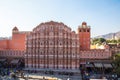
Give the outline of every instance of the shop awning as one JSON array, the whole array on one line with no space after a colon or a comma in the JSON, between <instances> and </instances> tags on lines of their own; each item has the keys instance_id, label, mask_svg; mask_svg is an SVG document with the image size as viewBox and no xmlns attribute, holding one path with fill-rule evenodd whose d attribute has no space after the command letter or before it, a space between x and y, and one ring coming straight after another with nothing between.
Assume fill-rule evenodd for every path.
<instances>
[{"instance_id":1,"label":"shop awning","mask_svg":"<svg viewBox=\"0 0 120 80\"><path fill-rule=\"evenodd\" d=\"M86 64L85 67L94 67L93 64Z\"/></svg>"},{"instance_id":2,"label":"shop awning","mask_svg":"<svg viewBox=\"0 0 120 80\"><path fill-rule=\"evenodd\" d=\"M103 66L106 68L113 68L113 66L109 63L103 63Z\"/></svg>"},{"instance_id":3,"label":"shop awning","mask_svg":"<svg viewBox=\"0 0 120 80\"><path fill-rule=\"evenodd\" d=\"M15 64L19 63L19 59L15 59L11 61L11 64Z\"/></svg>"},{"instance_id":4,"label":"shop awning","mask_svg":"<svg viewBox=\"0 0 120 80\"><path fill-rule=\"evenodd\" d=\"M98 68L104 67L103 66L103 64L101 63L94 63L94 66Z\"/></svg>"},{"instance_id":5,"label":"shop awning","mask_svg":"<svg viewBox=\"0 0 120 80\"><path fill-rule=\"evenodd\" d=\"M6 61L6 59L0 59L0 62L2 62Z\"/></svg>"}]
</instances>

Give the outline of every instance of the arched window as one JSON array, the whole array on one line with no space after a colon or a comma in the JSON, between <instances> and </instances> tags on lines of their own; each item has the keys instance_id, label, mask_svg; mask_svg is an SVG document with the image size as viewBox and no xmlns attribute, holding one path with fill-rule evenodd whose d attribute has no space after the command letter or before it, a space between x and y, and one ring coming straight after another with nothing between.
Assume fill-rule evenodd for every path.
<instances>
[{"instance_id":1,"label":"arched window","mask_svg":"<svg viewBox=\"0 0 120 80\"><path fill-rule=\"evenodd\" d=\"M82 30L79 30L79 32L82 32Z\"/></svg>"},{"instance_id":2,"label":"arched window","mask_svg":"<svg viewBox=\"0 0 120 80\"><path fill-rule=\"evenodd\" d=\"M41 47L43 44L43 42L40 42Z\"/></svg>"},{"instance_id":3,"label":"arched window","mask_svg":"<svg viewBox=\"0 0 120 80\"><path fill-rule=\"evenodd\" d=\"M89 30L86 31L89 32Z\"/></svg>"},{"instance_id":4,"label":"arched window","mask_svg":"<svg viewBox=\"0 0 120 80\"><path fill-rule=\"evenodd\" d=\"M86 32L85 28L84 31L85 32Z\"/></svg>"}]
</instances>

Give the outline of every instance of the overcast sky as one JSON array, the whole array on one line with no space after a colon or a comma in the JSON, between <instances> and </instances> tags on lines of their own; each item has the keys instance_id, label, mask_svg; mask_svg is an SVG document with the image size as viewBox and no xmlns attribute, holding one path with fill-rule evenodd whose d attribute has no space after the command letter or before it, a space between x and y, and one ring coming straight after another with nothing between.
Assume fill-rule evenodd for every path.
<instances>
[{"instance_id":1,"label":"overcast sky","mask_svg":"<svg viewBox=\"0 0 120 80\"><path fill-rule=\"evenodd\" d=\"M77 31L78 26L84 21L88 23L87 24L91 26L91 33L92 37L99 35L105 34L107 33L120 31L120 0L0 0L0 37L4 37L6 36L8 37L12 35L11 32L14 26L17 26L20 31L30 31L35 27L42 22L51 21L51 20L59 22L62 22L72 28L72 30Z\"/></svg>"}]
</instances>

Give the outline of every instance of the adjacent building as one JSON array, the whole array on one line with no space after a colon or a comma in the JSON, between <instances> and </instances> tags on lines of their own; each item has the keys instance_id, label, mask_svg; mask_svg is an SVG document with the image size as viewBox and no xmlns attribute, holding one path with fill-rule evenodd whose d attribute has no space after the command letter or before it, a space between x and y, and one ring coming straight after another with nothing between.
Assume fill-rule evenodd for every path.
<instances>
[{"instance_id":1,"label":"adjacent building","mask_svg":"<svg viewBox=\"0 0 120 80\"><path fill-rule=\"evenodd\" d=\"M3 62L1 61L7 60L8 64L10 64L14 62L16 65L19 60L24 61L24 55L26 51L26 41L25 43L26 35L27 35L31 32L29 31L18 31L20 30L16 27L15 26L12 30L12 37L10 38L1 38L0 41L0 62Z\"/></svg>"},{"instance_id":2,"label":"adjacent building","mask_svg":"<svg viewBox=\"0 0 120 80\"><path fill-rule=\"evenodd\" d=\"M0 50L18 50L22 51L26 50L25 44L27 43L25 43L26 35L30 33L29 31L18 31L20 30L16 27L15 26L12 30L12 37L8 39L9 38L4 38L0 40Z\"/></svg>"}]
</instances>

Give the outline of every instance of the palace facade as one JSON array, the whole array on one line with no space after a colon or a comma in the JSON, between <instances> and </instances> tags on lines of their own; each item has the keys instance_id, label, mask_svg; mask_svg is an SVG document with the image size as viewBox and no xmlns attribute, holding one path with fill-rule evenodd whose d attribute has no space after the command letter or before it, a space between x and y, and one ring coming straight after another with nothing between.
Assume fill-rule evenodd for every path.
<instances>
[{"instance_id":1,"label":"palace facade","mask_svg":"<svg viewBox=\"0 0 120 80\"><path fill-rule=\"evenodd\" d=\"M16 27L15 26L12 30L12 37L9 39L0 39L0 62L9 58L8 62L15 62L14 58L15 59L22 59L22 62L23 60L25 64L25 68L28 70L50 69L68 69L72 70L70 69L76 70L74 69L79 69L80 65L81 64L85 64L90 60L94 61L95 60L103 61L104 60L109 60L111 56L112 56L111 51L108 45L105 46L105 49L90 49L90 36L91 30L90 26L88 26L86 22L84 22L79 26L78 27L77 32L70 30L72 29L63 23L59 22L50 21L50 22L41 23L32 30L34 31L18 31L20 30Z\"/></svg>"},{"instance_id":2,"label":"palace facade","mask_svg":"<svg viewBox=\"0 0 120 80\"><path fill-rule=\"evenodd\" d=\"M87 60L105 60L110 58L111 56L111 51L110 51L108 46L106 46L106 49L100 50L91 50L90 47L90 33L91 31L90 26L88 26L86 22L83 22L79 27L78 25L77 34L76 32L71 30L71 28L64 24L60 22L61 23L52 21L48 22L42 23L35 27L32 32L28 35L26 37L26 52L24 56L25 56L25 67L30 69L33 70L33 69L36 70L40 68L46 69L44 68L51 69L79 69L81 63L84 64L85 64Z\"/></svg>"}]
</instances>

